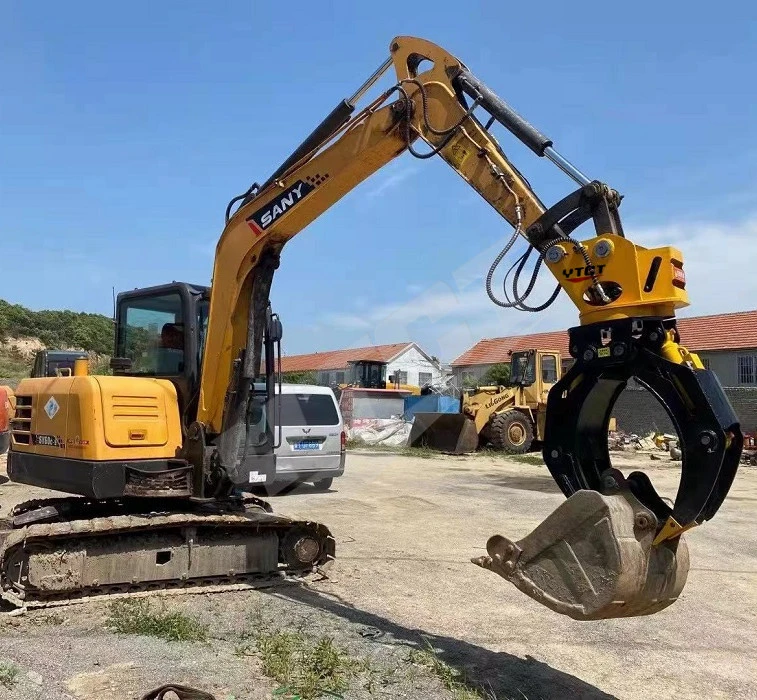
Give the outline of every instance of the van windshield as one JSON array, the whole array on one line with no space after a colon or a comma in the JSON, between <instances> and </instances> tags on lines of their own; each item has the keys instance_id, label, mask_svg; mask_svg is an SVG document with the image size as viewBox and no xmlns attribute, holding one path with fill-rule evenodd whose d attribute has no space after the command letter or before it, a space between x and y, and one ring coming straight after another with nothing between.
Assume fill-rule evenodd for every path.
<instances>
[{"instance_id":1,"label":"van windshield","mask_svg":"<svg viewBox=\"0 0 757 700\"><path fill-rule=\"evenodd\" d=\"M324 426L338 425L339 419L336 407L333 398L327 394L284 394L280 396L281 402L280 425L285 426Z\"/></svg>"}]
</instances>

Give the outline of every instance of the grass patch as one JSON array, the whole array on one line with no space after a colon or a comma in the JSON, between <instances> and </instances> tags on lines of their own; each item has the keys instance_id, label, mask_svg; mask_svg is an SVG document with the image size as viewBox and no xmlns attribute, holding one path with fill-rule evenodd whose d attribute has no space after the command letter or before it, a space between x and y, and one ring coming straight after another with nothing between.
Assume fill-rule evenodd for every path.
<instances>
[{"instance_id":1,"label":"grass patch","mask_svg":"<svg viewBox=\"0 0 757 700\"><path fill-rule=\"evenodd\" d=\"M354 659L335 645L333 639L326 637L311 639L300 632L274 631L263 630L244 636L234 652L241 656L254 652L260 658L264 673L282 685L273 694L282 700L309 700L330 695L338 697L349 688L350 680L367 667L365 663Z\"/></svg>"},{"instance_id":2,"label":"grass patch","mask_svg":"<svg viewBox=\"0 0 757 700\"><path fill-rule=\"evenodd\" d=\"M384 452L404 456L422 458L427 459L444 457L443 452L426 447L408 447L400 445L396 446L388 445L370 445L358 440L352 439L347 442L347 449L372 451L377 452Z\"/></svg>"},{"instance_id":3,"label":"grass patch","mask_svg":"<svg viewBox=\"0 0 757 700\"><path fill-rule=\"evenodd\" d=\"M15 685L19 672L19 668L11 662L1 661L0 664L0 685L1 685L7 688L11 688Z\"/></svg>"},{"instance_id":4,"label":"grass patch","mask_svg":"<svg viewBox=\"0 0 757 700\"><path fill-rule=\"evenodd\" d=\"M495 695L468 682L463 672L442 661L426 639L426 649L412 650L407 660L411 663L425 668L440 681L445 689L451 692L455 700L497 700Z\"/></svg>"},{"instance_id":5,"label":"grass patch","mask_svg":"<svg viewBox=\"0 0 757 700\"><path fill-rule=\"evenodd\" d=\"M4 348L0 348L0 377L4 380L8 380L14 385L21 379L29 376L31 369L31 360L25 358ZM0 384L4 383L0 380Z\"/></svg>"},{"instance_id":6,"label":"grass patch","mask_svg":"<svg viewBox=\"0 0 757 700\"><path fill-rule=\"evenodd\" d=\"M541 453L526 453L528 454L514 455L506 455L508 459L518 462L538 466L545 466L545 464Z\"/></svg>"},{"instance_id":7,"label":"grass patch","mask_svg":"<svg viewBox=\"0 0 757 700\"><path fill-rule=\"evenodd\" d=\"M134 634L157 637L169 641L184 641L199 642L208 640L208 627L197 619L178 611L169 612L163 609L157 611L147 599L128 599L115 601L109 605L109 612L106 622L106 626L117 633L128 634Z\"/></svg>"}]
</instances>

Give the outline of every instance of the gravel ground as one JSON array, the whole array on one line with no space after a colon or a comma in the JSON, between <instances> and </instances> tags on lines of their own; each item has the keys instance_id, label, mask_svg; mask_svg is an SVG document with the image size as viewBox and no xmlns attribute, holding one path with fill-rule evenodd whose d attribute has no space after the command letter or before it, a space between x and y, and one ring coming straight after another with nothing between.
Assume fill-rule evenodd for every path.
<instances>
[{"instance_id":1,"label":"gravel ground","mask_svg":"<svg viewBox=\"0 0 757 700\"><path fill-rule=\"evenodd\" d=\"M7 700L131 700L163 681L182 682L214 692L219 700L270 698L277 684L264 676L256 654L240 654L240 637L256 628L301 630L316 638L332 637L353 656L370 661L343 696L347 698L460 698L426 668L408 661L412 651L430 644L443 662L464 672L471 684L486 686L496 698L645 698L650 697L713 698L757 698L757 653L754 640L757 618L757 537L752 518L757 500L757 469L745 467L739 472L730 497L714 521L687 535L693 564L683 596L669 609L648 618L578 623L542 608L500 578L469 563L469 558L483 553L487 537L497 532L517 539L527 533L563 499L545 468L487 456L427 459L380 453L354 452L349 455L346 474L325 494L305 486L271 500L275 509L287 515L312 518L328 524L337 539L337 563L328 580L264 590L167 598L165 605L202 618L212 627L208 643L178 643L110 633L105 628L106 605L100 602L0 618L0 661L12 661L20 670L15 688L0 691ZM643 466L664 491L673 491L679 473L672 464L628 456L624 466ZM46 492L7 482L0 485L1 509Z\"/></svg>"}]
</instances>

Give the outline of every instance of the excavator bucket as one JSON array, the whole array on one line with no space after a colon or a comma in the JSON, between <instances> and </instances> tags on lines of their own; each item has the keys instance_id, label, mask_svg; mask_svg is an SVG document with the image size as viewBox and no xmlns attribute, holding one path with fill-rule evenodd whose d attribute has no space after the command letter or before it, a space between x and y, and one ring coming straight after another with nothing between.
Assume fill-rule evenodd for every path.
<instances>
[{"instance_id":1,"label":"excavator bucket","mask_svg":"<svg viewBox=\"0 0 757 700\"><path fill-rule=\"evenodd\" d=\"M570 497L530 534L516 542L499 535L492 536L487 543L487 555L473 559L473 563L499 574L523 592L548 608L577 620L592 620L653 614L670 605L677 599L685 584L689 567L688 547L681 536L654 547L653 543L659 523L652 511L646 508L626 489L610 496L582 489Z\"/></svg>"},{"instance_id":2,"label":"excavator bucket","mask_svg":"<svg viewBox=\"0 0 757 700\"><path fill-rule=\"evenodd\" d=\"M407 446L414 447L426 447L443 452L453 454L461 454L473 452L477 449L479 442L479 437L472 419L461 413L444 413L429 412L425 413L416 413Z\"/></svg>"}]
</instances>

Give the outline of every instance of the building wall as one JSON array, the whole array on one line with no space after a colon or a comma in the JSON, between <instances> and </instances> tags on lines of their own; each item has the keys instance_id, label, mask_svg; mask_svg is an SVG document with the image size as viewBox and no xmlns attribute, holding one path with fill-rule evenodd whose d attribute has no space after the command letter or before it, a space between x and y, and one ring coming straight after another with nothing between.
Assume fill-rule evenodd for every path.
<instances>
[{"instance_id":1,"label":"building wall","mask_svg":"<svg viewBox=\"0 0 757 700\"><path fill-rule=\"evenodd\" d=\"M479 364L481 365L461 366L456 366L452 368L454 386L461 388L465 386L479 382L483 376L493 365L491 364Z\"/></svg>"},{"instance_id":2,"label":"building wall","mask_svg":"<svg viewBox=\"0 0 757 700\"><path fill-rule=\"evenodd\" d=\"M387 373L387 377L398 371L407 372L407 379L406 383L412 385L420 385L419 373L431 374L431 383L436 383L440 381L442 377L442 372L439 366L429 360L420 352L415 347L411 347L392 362L388 364Z\"/></svg>"},{"instance_id":3,"label":"building wall","mask_svg":"<svg viewBox=\"0 0 757 700\"><path fill-rule=\"evenodd\" d=\"M632 382L627 389L622 392L612 411L612 415L616 418L618 429L628 433L645 435L651 432L675 433L671 420L655 397L645 389ZM749 433L757 432L757 387L726 387L725 392L741 424L742 431Z\"/></svg>"},{"instance_id":4,"label":"building wall","mask_svg":"<svg viewBox=\"0 0 757 700\"><path fill-rule=\"evenodd\" d=\"M707 366L717 374L722 385L727 387L750 386L757 386L757 349L746 349L738 351L704 352L700 352L699 356ZM741 364L742 372L739 370ZM748 381L750 377L752 381Z\"/></svg>"},{"instance_id":5,"label":"building wall","mask_svg":"<svg viewBox=\"0 0 757 700\"><path fill-rule=\"evenodd\" d=\"M757 386L757 348L735 351L702 351L698 353L706 366L716 373L723 387ZM473 382L478 382L493 364L481 364L469 366L457 366L453 368L454 382L455 386L459 387L463 386L463 380L467 377ZM563 373L569 368L573 361L570 357L562 357ZM752 381L744 381L751 377ZM742 371L738 371L741 365Z\"/></svg>"}]
</instances>

